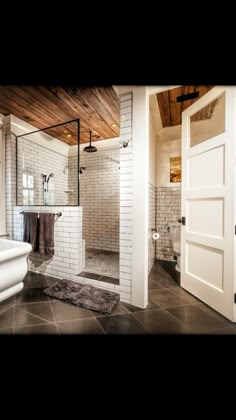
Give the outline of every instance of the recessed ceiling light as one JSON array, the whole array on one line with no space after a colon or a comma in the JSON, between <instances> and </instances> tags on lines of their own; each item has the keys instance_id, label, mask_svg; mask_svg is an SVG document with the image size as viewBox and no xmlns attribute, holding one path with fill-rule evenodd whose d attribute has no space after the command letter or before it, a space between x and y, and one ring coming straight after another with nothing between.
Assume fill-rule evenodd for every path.
<instances>
[{"instance_id":1,"label":"recessed ceiling light","mask_svg":"<svg viewBox=\"0 0 236 420\"><path fill-rule=\"evenodd\" d=\"M69 132L66 130L62 132L65 134Z\"/></svg>"},{"instance_id":2,"label":"recessed ceiling light","mask_svg":"<svg viewBox=\"0 0 236 420\"><path fill-rule=\"evenodd\" d=\"M117 125L118 124L114 123L110 126L112 127L116 127Z\"/></svg>"},{"instance_id":3,"label":"recessed ceiling light","mask_svg":"<svg viewBox=\"0 0 236 420\"><path fill-rule=\"evenodd\" d=\"M71 136L71 134L68 134L67 137L70 138Z\"/></svg>"}]
</instances>

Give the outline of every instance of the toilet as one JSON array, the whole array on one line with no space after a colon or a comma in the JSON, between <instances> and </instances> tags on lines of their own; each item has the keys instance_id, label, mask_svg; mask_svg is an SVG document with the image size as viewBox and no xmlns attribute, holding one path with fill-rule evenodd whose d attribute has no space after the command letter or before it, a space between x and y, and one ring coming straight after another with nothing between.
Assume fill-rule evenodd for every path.
<instances>
[{"instance_id":1,"label":"toilet","mask_svg":"<svg viewBox=\"0 0 236 420\"><path fill-rule=\"evenodd\" d=\"M174 254L175 255L177 259L177 263L175 267L176 271L180 272L181 268L181 256L180 258L181 250L181 224L179 223L175 223L170 225L169 224L168 230L170 235L170 239L172 243Z\"/></svg>"}]
</instances>

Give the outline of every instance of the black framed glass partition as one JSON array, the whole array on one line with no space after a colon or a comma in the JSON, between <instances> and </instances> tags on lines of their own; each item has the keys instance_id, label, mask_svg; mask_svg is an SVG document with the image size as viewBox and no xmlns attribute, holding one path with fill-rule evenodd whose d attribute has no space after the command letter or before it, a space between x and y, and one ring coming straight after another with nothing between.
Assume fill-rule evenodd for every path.
<instances>
[{"instance_id":1,"label":"black framed glass partition","mask_svg":"<svg viewBox=\"0 0 236 420\"><path fill-rule=\"evenodd\" d=\"M42 129L33 131L16 137L16 189L17 205L21 206L25 205L30 206L79 206L79 156L80 134L80 120L76 119Z\"/></svg>"}]
</instances>

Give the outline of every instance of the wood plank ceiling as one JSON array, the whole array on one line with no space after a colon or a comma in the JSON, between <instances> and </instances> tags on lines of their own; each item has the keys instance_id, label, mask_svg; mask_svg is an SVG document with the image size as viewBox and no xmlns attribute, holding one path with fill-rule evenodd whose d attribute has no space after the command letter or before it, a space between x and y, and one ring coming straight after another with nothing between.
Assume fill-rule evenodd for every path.
<instances>
[{"instance_id":1,"label":"wood plank ceiling","mask_svg":"<svg viewBox=\"0 0 236 420\"><path fill-rule=\"evenodd\" d=\"M92 142L99 140L117 137L120 135L119 124L120 126L120 108L119 99L113 87L79 87L57 86L23 86L5 85L0 87L0 113L4 115L12 114L39 129L62 123L74 119L80 118L80 143L87 143L90 137L89 130L92 130ZM69 145L77 144L77 123L69 124L45 131L47 133L59 139Z\"/></svg>"},{"instance_id":2,"label":"wood plank ceiling","mask_svg":"<svg viewBox=\"0 0 236 420\"><path fill-rule=\"evenodd\" d=\"M163 92L157 93L157 99L160 111L162 122L163 128L168 127L179 125L181 124L181 113L185 110L197 100L214 87L209 85L207 86L184 86L169 90ZM199 91L199 95L196 99L191 99L181 102L177 102L177 96L185 95ZM202 114L198 113L198 120L206 118L206 115L210 116L211 112L206 112ZM215 107L211 107L212 112L214 108Z\"/></svg>"}]
</instances>

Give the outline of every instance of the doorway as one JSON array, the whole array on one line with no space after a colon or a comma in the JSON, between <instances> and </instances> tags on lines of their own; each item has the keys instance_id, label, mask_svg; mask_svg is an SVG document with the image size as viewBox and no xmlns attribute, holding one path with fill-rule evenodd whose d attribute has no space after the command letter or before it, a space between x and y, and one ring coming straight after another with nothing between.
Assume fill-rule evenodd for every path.
<instances>
[{"instance_id":1,"label":"doorway","mask_svg":"<svg viewBox=\"0 0 236 420\"><path fill-rule=\"evenodd\" d=\"M224 219L227 210L227 219L232 216L233 202L222 193L219 188L225 189L225 195L233 178L234 166L226 171L225 156L222 150L231 150L234 156L232 132L233 128L229 121L231 110L227 113L227 103L233 102L234 88L223 88L203 87L202 92L196 98L191 97L191 93L201 92L201 87L188 87L176 88L156 93L150 97L150 165L149 188L150 192L153 178L152 168L155 166L155 209L153 213L153 194L149 196L149 270L154 259L150 251L154 245L154 256L166 264L165 268L177 266L176 260L180 257L181 263L180 283L182 287L228 318L233 320L233 280L233 275L229 276L229 269L224 265L224 261L228 261L233 267L233 258L229 256L233 238L232 233L228 233L228 240L222 235L223 229L226 235L228 221ZM181 229L181 247L176 251L176 247L168 231L172 225L180 223ZM153 227L160 238L153 242ZM154 98L158 113L154 117L153 108ZM227 141L225 136L227 128L232 131L227 135L232 139ZM154 126L159 128L157 134L153 137ZM155 144L155 165L153 155L153 144ZM224 187L221 186L223 177L226 175ZM227 96L228 102L224 102L223 94ZM217 268L217 273L209 266ZM235 225L231 219L231 228ZM181 105L181 95L184 100ZM182 128L182 116L184 124ZM213 299L213 295L219 296ZM223 124L223 120L228 123Z\"/></svg>"}]
</instances>

